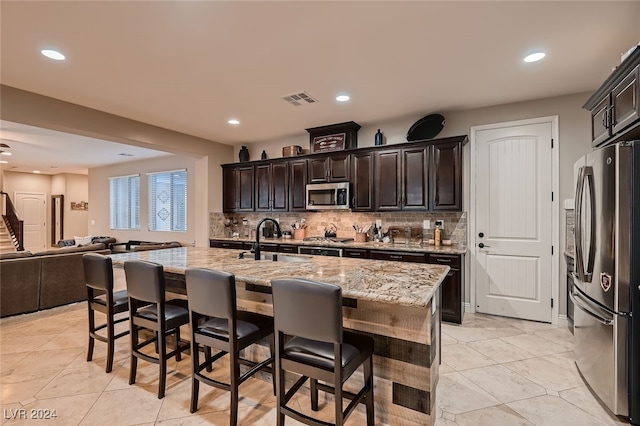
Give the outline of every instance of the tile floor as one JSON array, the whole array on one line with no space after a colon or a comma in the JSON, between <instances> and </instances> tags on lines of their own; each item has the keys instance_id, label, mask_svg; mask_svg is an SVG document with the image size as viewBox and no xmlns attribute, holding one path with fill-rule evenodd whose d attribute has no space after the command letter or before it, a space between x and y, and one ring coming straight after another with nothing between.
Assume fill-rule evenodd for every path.
<instances>
[{"instance_id":1,"label":"tile floor","mask_svg":"<svg viewBox=\"0 0 640 426\"><path fill-rule=\"evenodd\" d=\"M76 304L37 313L0 319L0 405L2 409L1 425L45 424L43 420L25 420L13 418L20 408L40 413L55 409L57 417L46 424L77 425L228 425L228 393L201 385L199 411L193 415L189 413L190 384L188 356L179 363L172 360L168 365L167 394L163 400L157 400L157 366L140 361L137 384L128 386L128 347L126 338L118 341L113 373L104 373L106 345L97 341L93 362L86 363L86 309L84 304ZM591 395L580 378L573 362L572 336L566 327L481 315L466 314L463 326L442 324L442 358L437 396L438 408L436 426L562 425L621 425L626 423L608 414ZM251 378L241 388L239 419L241 425L275 425L275 401L270 384ZM347 423L353 425L366 425L363 414L355 412ZM320 417L332 421L332 405L325 404ZM308 407L308 398L301 397L293 402L300 408ZM300 424L287 418L287 426Z\"/></svg>"}]
</instances>

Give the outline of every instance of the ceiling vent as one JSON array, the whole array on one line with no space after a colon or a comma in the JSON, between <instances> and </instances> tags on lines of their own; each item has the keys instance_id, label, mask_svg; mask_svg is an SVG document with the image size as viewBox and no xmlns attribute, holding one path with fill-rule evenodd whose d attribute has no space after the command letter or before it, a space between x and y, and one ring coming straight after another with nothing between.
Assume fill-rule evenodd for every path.
<instances>
[{"instance_id":1,"label":"ceiling vent","mask_svg":"<svg viewBox=\"0 0 640 426\"><path fill-rule=\"evenodd\" d=\"M303 91L299 92L283 96L282 95L282 99L286 101L295 106L299 106L309 104L316 103L319 101L314 98L307 93Z\"/></svg>"}]
</instances>

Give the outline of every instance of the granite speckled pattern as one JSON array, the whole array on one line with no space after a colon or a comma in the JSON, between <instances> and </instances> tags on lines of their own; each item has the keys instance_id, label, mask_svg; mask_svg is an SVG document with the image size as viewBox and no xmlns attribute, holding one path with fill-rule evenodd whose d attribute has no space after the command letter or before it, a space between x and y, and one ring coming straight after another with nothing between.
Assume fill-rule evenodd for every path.
<instances>
[{"instance_id":1,"label":"granite speckled pattern","mask_svg":"<svg viewBox=\"0 0 640 426\"><path fill-rule=\"evenodd\" d=\"M438 247L433 245L421 244L398 244L370 242L359 242L351 241L342 243L327 241L309 241L280 238L261 238L259 242L266 243L270 243L300 245L318 247L332 247L348 249L351 248L372 249L381 250L439 254L466 254L467 250L467 246L461 245L442 246ZM255 239L240 237L217 237L211 239L218 241L231 241L254 242Z\"/></svg>"},{"instance_id":2,"label":"granite speckled pattern","mask_svg":"<svg viewBox=\"0 0 640 426\"><path fill-rule=\"evenodd\" d=\"M404 306L426 307L449 270L449 266L427 264L301 255L285 255L307 260L293 262L264 260L256 261L248 254L243 260L237 257L243 250L182 247L178 248L117 254L111 255L115 267L122 266L126 260L144 260L162 264L167 272L183 274L187 267L199 267L219 270L234 274L237 281L269 287L272 279L289 277L302 278L336 284L341 286L345 297Z\"/></svg>"}]
</instances>

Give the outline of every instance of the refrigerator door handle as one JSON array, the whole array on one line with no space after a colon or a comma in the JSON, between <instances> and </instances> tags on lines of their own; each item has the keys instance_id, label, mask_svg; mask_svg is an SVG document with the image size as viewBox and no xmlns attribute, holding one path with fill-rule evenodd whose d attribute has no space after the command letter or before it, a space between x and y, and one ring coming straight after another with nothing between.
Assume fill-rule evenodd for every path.
<instances>
[{"instance_id":1,"label":"refrigerator door handle","mask_svg":"<svg viewBox=\"0 0 640 426\"><path fill-rule=\"evenodd\" d=\"M607 318L603 317L592 311L584 304L582 302L573 291L568 294L570 298L577 307L582 311L598 321L603 324L609 326L613 325L613 318Z\"/></svg>"},{"instance_id":2,"label":"refrigerator door handle","mask_svg":"<svg viewBox=\"0 0 640 426\"><path fill-rule=\"evenodd\" d=\"M573 283L572 285L572 289L570 293L571 299L575 301L575 299L585 299L593 304L610 315L615 316L619 316L627 318L631 318L631 313L625 312L621 312L613 310L603 305L599 302L591 297L581 289ZM583 310L587 311L588 309L584 307L584 303L578 303Z\"/></svg>"},{"instance_id":3,"label":"refrigerator door handle","mask_svg":"<svg viewBox=\"0 0 640 426\"><path fill-rule=\"evenodd\" d=\"M588 252L587 268L584 274L585 282L592 282L595 259L596 235L596 208L595 195L594 174L593 167L587 166L584 170L584 178L589 186L590 216L590 236Z\"/></svg>"},{"instance_id":4,"label":"refrigerator door handle","mask_svg":"<svg viewBox=\"0 0 640 426\"><path fill-rule=\"evenodd\" d=\"M576 254L575 264L577 276L579 281L585 281L584 276L583 242L582 233L582 214L583 200L584 178L584 166L579 168L578 172L576 189L575 212L575 226L574 230L575 236L575 256Z\"/></svg>"}]
</instances>

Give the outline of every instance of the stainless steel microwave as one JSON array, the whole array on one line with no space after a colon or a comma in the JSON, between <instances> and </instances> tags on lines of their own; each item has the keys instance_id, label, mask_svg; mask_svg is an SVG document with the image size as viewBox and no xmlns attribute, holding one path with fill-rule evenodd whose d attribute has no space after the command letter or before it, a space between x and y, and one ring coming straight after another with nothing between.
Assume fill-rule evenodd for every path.
<instances>
[{"instance_id":1,"label":"stainless steel microwave","mask_svg":"<svg viewBox=\"0 0 640 426\"><path fill-rule=\"evenodd\" d=\"M350 208L349 202L350 198L349 193L349 182L340 182L336 183L310 184L306 184L306 206L307 210L325 210L348 209Z\"/></svg>"}]
</instances>

